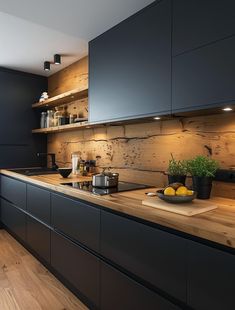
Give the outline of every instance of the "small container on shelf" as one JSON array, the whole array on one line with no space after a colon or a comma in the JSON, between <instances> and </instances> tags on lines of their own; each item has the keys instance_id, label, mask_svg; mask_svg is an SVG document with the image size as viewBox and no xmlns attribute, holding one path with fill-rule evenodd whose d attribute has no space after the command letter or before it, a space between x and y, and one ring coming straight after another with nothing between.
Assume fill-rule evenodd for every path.
<instances>
[{"instance_id":1,"label":"small container on shelf","mask_svg":"<svg viewBox=\"0 0 235 310\"><path fill-rule=\"evenodd\" d=\"M43 112L41 113L40 124L40 128L46 128L47 113L48 112Z\"/></svg>"},{"instance_id":2,"label":"small container on shelf","mask_svg":"<svg viewBox=\"0 0 235 310\"><path fill-rule=\"evenodd\" d=\"M54 123L54 114L53 110L49 110L47 111L46 126L48 128L53 127Z\"/></svg>"}]
</instances>

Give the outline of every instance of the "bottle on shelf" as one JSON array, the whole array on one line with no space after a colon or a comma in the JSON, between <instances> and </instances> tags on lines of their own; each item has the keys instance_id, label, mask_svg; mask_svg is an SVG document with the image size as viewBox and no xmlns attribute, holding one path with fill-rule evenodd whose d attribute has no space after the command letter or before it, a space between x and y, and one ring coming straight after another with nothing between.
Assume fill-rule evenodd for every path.
<instances>
[{"instance_id":1,"label":"bottle on shelf","mask_svg":"<svg viewBox=\"0 0 235 310\"><path fill-rule=\"evenodd\" d=\"M53 127L54 123L54 115L53 117L54 113L53 110L48 110L47 112L46 123L46 127L48 128Z\"/></svg>"},{"instance_id":2,"label":"bottle on shelf","mask_svg":"<svg viewBox=\"0 0 235 310\"><path fill-rule=\"evenodd\" d=\"M46 128L47 126L46 122L47 120L47 112L41 112L40 124L40 128Z\"/></svg>"}]
</instances>

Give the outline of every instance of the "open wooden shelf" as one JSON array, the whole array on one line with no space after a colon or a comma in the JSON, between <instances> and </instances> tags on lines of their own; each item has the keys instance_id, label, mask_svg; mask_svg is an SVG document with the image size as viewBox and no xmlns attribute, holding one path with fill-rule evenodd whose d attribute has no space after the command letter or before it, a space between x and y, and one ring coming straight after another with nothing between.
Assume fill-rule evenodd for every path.
<instances>
[{"instance_id":1,"label":"open wooden shelf","mask_svg":"<svg viewBox=\"0 0 235 310\"><path fill-rule=\"evenodd\" d=\"M79 100L88 97L88 88L84 89L78 88L61 94L50 98L42 102L39 102L32 104L32 108L44 108L53 107L69 103L70 102L75 100Z\"/></svg>"},{"instance_id":2,"label":"open wooden shelf","mask_svg":"<svg viewBox=\"0 0 235 310\"><path fill-rule=\"evenodd\" d=\"M32 132L33 133L51 133L56 132L67 131L77 129L82 129L87 128L94 127L94 123L93 125L88 123L88 121L83 121L85 122L81 122L70 124L58 126L46 128L33 129ZM101 126L100 124L99 126Z\"/></svg>"}]
</instances>

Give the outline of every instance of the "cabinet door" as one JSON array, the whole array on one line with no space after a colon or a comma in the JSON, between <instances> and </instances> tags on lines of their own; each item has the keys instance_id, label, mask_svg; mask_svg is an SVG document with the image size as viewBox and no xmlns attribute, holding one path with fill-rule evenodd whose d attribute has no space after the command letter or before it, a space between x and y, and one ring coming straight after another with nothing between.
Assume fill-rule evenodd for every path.
<instances>
[{"instance_id":1,"label":"cabinet door","mask_svg":"<svg viewBox=\"0 0 235 310\"><path fill-rule=\"evenodd\" d=\"M2 175L1 176L1 196L6 199L8 200L18 207L24 209L26 209L26 185L25 183L9 177Z\"/></svg>"},{"instance_id":2,"label":"cabinet door","mask_svg":"<svg viewBox=\"0 0 235 310\"><path fill-rule=\"evenodd\" d=\"M179 308L155 293L146 288L140 284L134 281L125 275L104 263L101 263L101 309L104 310L141 310L145 309L150 310L179 310Z\"/></svg>"},{"instance_id":3,"label":"cabinet door","mask_svg":"<svg viewBox=\"0 0 235 310\"><path fill-rule=\"evenodd\" d=\"M50 263L50 229L45 226L31 217L27 216L27 223L26 236L27 242L31 249L36 252L37 256L38 255L48 263Z\"/></svg>"},{"instance_id":4,"label":"cabinet door","mask_svg":"<svg viewBox=\"0 0 235 310\"><path fill-rule=\"evenodd\" d=\"M219 106L222 107L227 103L231 104L231 102L235 100L234 75L235 69L235 36L207 46L173 58L173 82L172 105L173 112L182 111L188 111L197 109L201 109Z\"/></svg>"},{"instance_id":5,"label":"cabinet door","mask_svg":"<svg viewBox=\"0 0 235 310\"><path fill-rule=\"evenodd\" d=\"M234 289L235 269L235 255L234 255L199 244L191 242L189 246L189 270L188 275L189 279L188 294L189 304L193 309L200 310L206 310L211 309L215 310L228 309L234 309L235 301Z\"/></svg>"},{"instance_id":6,"label":"cabinet door","mask_svg":"<svg viewBox=\"0 0 235 310\"><path fill-rule=\"evenodd\" d=\"M235 0L189 0L173 0L173 55L179 54L186 51L199 47L235 34Z\"/></svg>"},{"instance_id":7,"label":"cabinet door","mask_svg":"<svg viewBox=\"0 0 235 310\"><path fill-rule=\"evenodd\" d=\"M126 20L89 43L89 121L96 122L136 118L146 116L169 113L171 108L171 21L170 0L164 0L142 11Z\"/></svg>"},{"instance_id":8,"label":"cabinet door","mask_svg":"<svg viewBox=\"0 0 235 310\"><path fill-rule=\"evenodd\" d=\"M98 306L99 302L99 260L94 256L80 247L55 232L51 232L51 264L54 269L60 274L82 294L89 302L92 305Z\"/></svg>"},{"instance_id":9,"label":"cabinet door","mask_svg":"<svg viewBox=\"0 0 235 310\"><path fill-rule=\"evenodd\" d=\"M31 214L39 219L44 222L50 224L50 192L46 190L31 185L27 185L27 211Z\"/></svg>"},{"instance_id":10,"label":"cabinet door","mask_svg":"<svg viewBox=\"0 0 235 310\"><path fill-rule=\"evenodd\" d=\"M186 240L176 236L126 218L103 211L101 213L101 254L127 270L147 281L156 287L183 301L186 301Z\"/></svg>"},{"instance_id":11,"label":"cabinet door","mask_svg":"<svg viewBox=\"0 0 235 310\"><path fill-rule=\"evenodd\" d=\"M62 232L72 238L77 240L82 243L86 246L96 251L99 251L100 222L100 210L85 203L61 196L62 195L52 194L52 224L54 228Z\"/></svg>"},{"instance_id":12,"label":"cabinet door","mask_svg":"<svg viewBox=\"0 0 235 310\"><path fill-rule=\"evenodd\" d=\"M4 225L8 228L17 236L23 241L25 241L26 237L26 215L21 211L5 200L1 198L1 220Z\"/></svg>"}]
</instances>

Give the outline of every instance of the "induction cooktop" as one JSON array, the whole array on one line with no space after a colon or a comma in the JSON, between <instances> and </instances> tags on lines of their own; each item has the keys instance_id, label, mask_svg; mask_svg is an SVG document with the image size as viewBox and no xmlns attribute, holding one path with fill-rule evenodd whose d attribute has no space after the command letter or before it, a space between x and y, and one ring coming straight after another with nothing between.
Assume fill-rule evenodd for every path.
<instances>
[{"instance_id":1,"label":"induction cooktop","mask_svg":"<svg viewBox=\"0 0 235 310\"><path fill-rule=\"evenodd\" d=\"M106 195L121 192L135 190L148 188L153 187L148 185L132 183L119 181L117 187L105 188L93 187L92 185L92 181L85 181L83 182L79 182L61 183L61 185L63 185L68 186L74 188L88 192L90 192L97 195Z\"/></svg>"}]
</instances>

